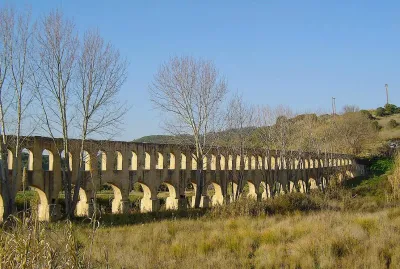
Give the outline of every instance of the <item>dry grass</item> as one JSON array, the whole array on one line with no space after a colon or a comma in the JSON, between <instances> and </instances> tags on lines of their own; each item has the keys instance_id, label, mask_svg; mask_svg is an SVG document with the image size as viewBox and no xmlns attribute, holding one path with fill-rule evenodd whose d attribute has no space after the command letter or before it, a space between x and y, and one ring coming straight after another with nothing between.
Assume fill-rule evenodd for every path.
<instances>
[{"instance_id":1,"label":"dry grass","mask_svg":"<svg viewBox=\"0 0 400 269\"><path fill-rule=\"evenodd\" d=\"M106 257L111 268L400 268L400 208L372 213L348 213L327 211L303 215L299 213L288 216L261 217L217 218L203 218L196 220L164 221L149 224L99 229L94 240L93 259L104 266ZM88 237L90 230L81 227L77 233L78 241L85 245L89 244Z\"/></svg>"},{"instance_id":2,"label":"dry grass","mask_svg":"<svg viewBox=\"0 0 400 269\"><path fill-rule=\"evenodd\" d=\"M393 114L393 115L382 117L378 117L377 116L379 125L383 127L379 134L380 134L380 138L383 140L388 140L398 138L400 138L400 128L399 126L393 129L387 127L389 121L392 119L396 120L399 124L400 122L400 114Z\"/></svg>"}]
</instances>

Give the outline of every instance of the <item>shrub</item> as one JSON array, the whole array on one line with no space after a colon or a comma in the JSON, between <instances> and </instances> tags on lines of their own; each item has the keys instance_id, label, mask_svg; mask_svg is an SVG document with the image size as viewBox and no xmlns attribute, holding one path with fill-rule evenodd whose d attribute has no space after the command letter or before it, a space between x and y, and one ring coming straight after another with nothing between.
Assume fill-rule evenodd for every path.
<instances>
[{"instance_id":1,"label":"shrub","mask_svg":"<svg viewBox=\"0 0 400 269\"><path fill-rule=\"evenodd\" d=\"M388 122L387 127L391 129L392 129L397 127L398 125L397 121L393 119L392 119Z\"/></svg>"},{"instance_id":2,"label":"shrub","mask_svg":"<svg viewBox=\"0 0 400 269\"><path fill-rule=\"evenodd\" d=\"M382 107L378 107L376 110L375 114L377 115L375 116L381 117L385 116L385 109Z\"/></svg>"},{"instance_id":3,"label":"shrub","mask_svg":"<svg viewBox=\"0 0 400 269\"><path fill-rule=\"evenodd\" d=\"M379 125L378 121L374 121L373 120L372 125L375 129L379 131L380 130L383 128Z\"/></svg>"},{"instance_id":4,"label":"shrub","mask_svg":"<svg viewBox=\"0 0 400 269\"><path fill-rule=\"evenodd\" d=\"M384 108L385 109L385 113L388 115L391 115L396 113L398 109L396 105L392 104L386 104Z\"/></svg>"},{"instance_id":5,"label":"shrub","mask_svg":"<svg viewBox=\"0 0 400 269\"><path fill-rule=\"evenodd\" d=\"M360 110L361 115L362 114L369 119L373 119L373 117L371 113L367 110Z\"/></svg>"}]
</instances>

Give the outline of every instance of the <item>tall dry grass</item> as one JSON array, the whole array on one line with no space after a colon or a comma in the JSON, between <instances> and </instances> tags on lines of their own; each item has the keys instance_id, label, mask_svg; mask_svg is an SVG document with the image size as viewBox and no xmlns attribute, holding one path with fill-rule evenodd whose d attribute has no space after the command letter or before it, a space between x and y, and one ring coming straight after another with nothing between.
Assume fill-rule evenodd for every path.
<instances>
[{"instance_id":1,"label":"tall dry grass","mask_svg":"<svg viewBox=\"0 0 400 269\"><path fill-rule=\"evenodd\" d=\"M392 198L396 200L400 200L400 154L399 152L396 156L395 160L395 164L392 175L389 176L389 182L391 183L392 189Z\"/></svg>"}]
</instances>

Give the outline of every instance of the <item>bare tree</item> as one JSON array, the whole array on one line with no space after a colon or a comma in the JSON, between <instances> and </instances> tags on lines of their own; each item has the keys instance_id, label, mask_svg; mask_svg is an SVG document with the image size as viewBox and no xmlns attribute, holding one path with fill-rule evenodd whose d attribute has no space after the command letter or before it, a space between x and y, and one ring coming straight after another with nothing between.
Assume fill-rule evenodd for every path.
<instances>
[{"instance_id":1,"label":"bare tree","mask_svg":"<svg viewBox=\"0 0 400 269\"><path fill-rule=\"evenodd\" d=\"M117 98L121 88L126 79L127 64L125 59L120 56L119 51L112 47L110 43L106 44L101 36L96 32L90 31L85 34L82 48L78 60L78 64L77 77L78 83L76 91L76 106L78 113L77 117L80 124L77 128L81 131L80 138L80 142L81 162L77 181L74 188L74 195L72 200L71 213L75 210L76 205L78 201L79 188L81 187L83 173L86 159L83 153L86 139L91 135L98 134L105 136L112 136L118 128L122 118L126 111L126 106L120 103Z\"/></svg>"},{"instance_id":2,"label":"bare tree","mask_svg":"<svg viewBox=\"0 0 400 269\"><path fill-rule=\"evenodd\" d=\"M254 116L254 108L243 101L243 97L236 93L229 102L226 117L226 130L223 138L225 146L229 149L230 153L234 156L233 161L237 163L236 157L240 155L239 168L236 173L237 189L235 190L233 186L233 182L231 182L231 191L233 200L237 201L243 190L244 184L244 173L245 167L251 165L251 159L248 157L253 153L252 146L252 133L255 129Z\"/></svg>"},{"instance_id":3,"label":"bare tree","mask_svg":"<svg viewBox=\"0 0 400 269\"><path fill-rule=\"evenodd\" d=\"M207 155L215 140L215 136L221 123L222 113L220 113L220 108L227 91L227 85L225 79L221 77L216 67L212 62L190 57L174 57L162 65L149 88L151 100L156 108L165 113L166 129L184 143L188 142L185 138L189 137L195 148L195 153L194 157L197 163L196 174L197 190L196 188L195 207L199 207L205 182L203 167L204 159Z\"/></svg>"},{"instance_id":4,"label":"bare tree","mask_svg":"<svg viewBox=\"0 0 400 269\"><path fill-rule=\"evenodd\" d=\"M6 200L5 215L13 213L14 207L15 195L17 191L19 173L21 172L19 159L21 151L21 144L23 143L22 132L22 128L26 113L33 98L28 82L31 75L30 71L32 57L34 25L31 20L31 15L30 10L20 13L15 13L11 8L6 8L0 11L1 54L0 69L0 121L2 133L1 154L1 175L4 185L3 190L5 191L4 196ZM8 148L13 148L14 153L12 163L13 172L11 178L8 173Z\"/></svg>"},{"instance_id":5,"label":"bare tree","mask_svg":"<svg viewBox=\"0 0 400 269\"><path fill-rule=\"evenodd\" d=\"M44 130L54 139L57 135L61 134L63 141L63 148L57 150L56 154L61 155L64 151L64 156L60 156L65 159L62 163L62 176L65 195L65 205L67 214L71 215L71 201L72 185L69 164L69 143L70 131L69 124L72 114L70 110L72 106L71 98L73 87L72 82L75 70L78 53L79 40L72 21L65 19L63 15L60 11L53 11L40 22L40 30L37 36L39 61L37 65L37 74L35 71L35 84L37 91L37 96L43 110Z\"/></svg>"}]
</instances>

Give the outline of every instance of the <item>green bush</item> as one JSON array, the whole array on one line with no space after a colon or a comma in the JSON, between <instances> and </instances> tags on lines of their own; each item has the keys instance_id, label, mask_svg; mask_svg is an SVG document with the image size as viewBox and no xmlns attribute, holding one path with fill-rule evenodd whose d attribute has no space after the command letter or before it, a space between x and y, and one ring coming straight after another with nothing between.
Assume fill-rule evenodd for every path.
<instances>
[{"instance_id":1,"label":"green bush","mask_svg":"<svg viewBox=\"0 0 400 269\"><path fill-rule=\"evenodd\" d=\"M375 129L379 131L380 130L382 129L382 126L379 125L378 121L374 121L373 120L372 125Z\"/></svg>"},{"instance_id":2,"label":"green bush","mask_svg":"<svg viewBox=\"0 0 400 269\"><path fill-rule=\"evenodd\" d=\"M376 110L375 114L377 115L375 116L381 117L385 116L385 109L382 107L378 107Z\"/></svg>"},{"instance_id":3,"label":"green bush","mask_svg":"<svg viewBox=\"0 0 400 269\"><path fill-rule=\"evenodd\" d=\"M388 122L387 127L390 129L392 129L397 127L398 125L397 121L393 119L392 119Z\"/></svg>"},{"instance_id":4,"label":"green bush","mask_svg":"<svg viewBox=\"0 0 400 269\"><path fill-rule=\"evenodd\" d=\"M362 114L369 119L373 119L374 118L371 113L367 110L360 110L361 115Z\"/></svg>"},{"instance_id":5,"label":"green bush","mask_svg":"<svg viewBox=\"0 0 400 269\"><path fill-rule=\"evenodd\" d=\"M398 109L396 105L392 104L386 104L384 108L385 110L385 114L390 115L394 114L396 113Z\"/></svg>"}]
</instances>

